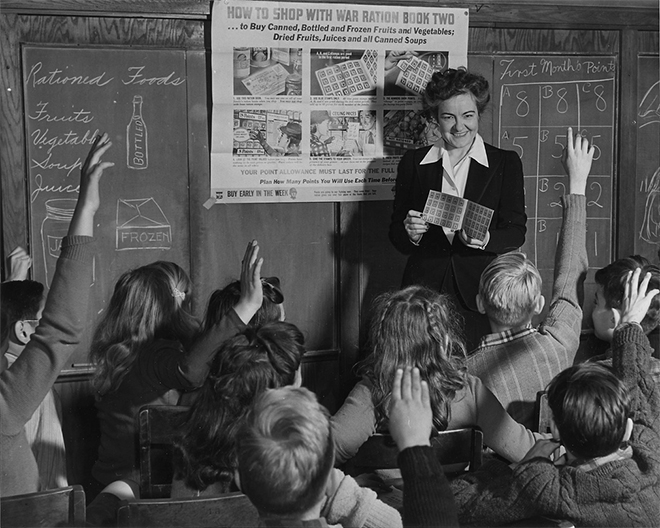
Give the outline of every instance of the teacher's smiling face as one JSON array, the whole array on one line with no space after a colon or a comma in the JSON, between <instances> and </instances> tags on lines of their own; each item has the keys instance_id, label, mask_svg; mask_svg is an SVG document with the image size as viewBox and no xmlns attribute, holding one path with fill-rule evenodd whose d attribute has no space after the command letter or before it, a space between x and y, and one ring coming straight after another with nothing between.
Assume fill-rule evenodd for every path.
<instances>
[{"instance_id":1,"label":"teacher's smiling face","mask_svg":"<svg viewBox=\"0 0 660 528\"><path fill-rule=\"evenodd\" d=\"M479 120L479 116L476 103L471 93L463 93L450 98L441 102L438 107L438 130L445 143L446 150L461 149L468 149L471 145L478 131Z\"/></svg>"}]
</instances>

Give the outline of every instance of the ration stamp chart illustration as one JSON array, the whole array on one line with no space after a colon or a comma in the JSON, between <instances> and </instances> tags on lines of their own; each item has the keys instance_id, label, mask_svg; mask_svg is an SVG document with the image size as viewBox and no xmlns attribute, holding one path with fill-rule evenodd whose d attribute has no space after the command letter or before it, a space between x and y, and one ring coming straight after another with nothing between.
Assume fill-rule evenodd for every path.
<instances>
[{"instance_id":1,"label":"ration stamp chart illustration","mask_svg":"<svg viewBox=\"0 0 660 528\"><path fill-rule=\"evenodd\" d=\"M522 249L536 264L543 275L548 275L551 284L555 251L562 220L561 196L569 192L568 179L561 163L562 152L567 140L567 127L572 127L573 134L579 134L588 139L596 148L587 187L587 248L590 268L600 268L611 261L613 164L616 87L616 63L606 63L607 58L579 57L552 59L540 57L513 57L496 60L495 78L507 78L506 72L542 72L541 81L525 82L525 76L521 74L510 82L502 82L499 87L498 132L499 147L517 152L522 159L525 184L525 200L528 219L526 239ZM593 67L585 65L608 64L607 71Z\"/></svg>"},{"instance_id":2,"label":"ration stamp chart illustration","mask_svg":"<svg viewBox=\"0 0 660 528\"><path fill-rule=\"evenodd\" d=\"M320 69L315 73L324 96L350 96L359 94L373 89L376 84L377 54L377 50L365 50L362 56L359 60L349 60Z\"/></svg>"}]
</instances>

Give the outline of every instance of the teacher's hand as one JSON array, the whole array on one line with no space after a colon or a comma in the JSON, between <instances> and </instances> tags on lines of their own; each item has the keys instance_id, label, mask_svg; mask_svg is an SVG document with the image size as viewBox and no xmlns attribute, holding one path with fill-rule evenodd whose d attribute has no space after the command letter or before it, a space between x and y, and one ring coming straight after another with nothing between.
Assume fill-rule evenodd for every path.
<instances>
[{"instance_id":1,"label":"teacher's hand","mask_svg":"<svg viewBox=\"0 0 660 528\"><path fill-rule=\"evenodd\" d=\"M462 243L468 247L475 249L484 249L488 243L490 239L490 232L487 232L485 240L480 240L469 237L462 229L457 232Z\"/></svg>"},{"instance_id":2,"label":"teacher's hand","mask_svg":"<svg viewBox=\"0 0 660 528\"><path fill-rule=\"evenodd\" d=\"M422 239L423 234L427 232L429 227L427 222L422 219L422 213L414 210L409 210L403 223L407 234L412 243L416 244Z\"/></svg>"}]
</instances>

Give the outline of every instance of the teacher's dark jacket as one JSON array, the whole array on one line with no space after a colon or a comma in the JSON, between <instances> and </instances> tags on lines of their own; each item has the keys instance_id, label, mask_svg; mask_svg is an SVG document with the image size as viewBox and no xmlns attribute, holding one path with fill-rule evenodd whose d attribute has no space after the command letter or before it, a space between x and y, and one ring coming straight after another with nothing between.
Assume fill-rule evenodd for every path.
<instances>
[{"instance_id":1,"label":"teacher's dark jacket","mask_svg":"<svg viewBox=\"0 0 660 528\"><path fill-rule=\"evenodd\" d=\"M485 267L500 254L521 248L525 240L526 224L522 162L516 153L485 144L489 167L485 167L472 158L463 197L495 210L490 227L490 240L483 250L469 248L462 243L457 234L451 244L440 226L430 225L417 247L408 237L403 222L409 210L423 211L430 190L442 191L443 179L442 159L433 163L419 165L432 146L409 151L402 157L399 164L395 190L394 206L389 231L389 238L397 250L409 255L402 282L402 287L414 284L423 284L440 291L444 290L443 283L451 278L450 269L455 277L457 288L464 303L473 310L477 309L475 299L481 274Z\"/></svg>"}]
</instances>

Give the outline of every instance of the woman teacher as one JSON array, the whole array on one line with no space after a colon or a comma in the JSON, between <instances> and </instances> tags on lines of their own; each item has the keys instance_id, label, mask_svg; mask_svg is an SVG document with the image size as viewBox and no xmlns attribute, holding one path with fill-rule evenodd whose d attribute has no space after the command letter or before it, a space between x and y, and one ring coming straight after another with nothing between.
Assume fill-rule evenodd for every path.
<instances>
[{"instance_id":1,"label":"woman teacher","mask_svg":"<svg viewBox=\"0 0 660 528\"><path fill-rule=\"evenodd\" d=\"M477 312L476 299L481 272L497 255L520 248L525 241L526 223L522 162L516 152L503 150L485 143L478 132L480 117L490 99L488 82L481 76L461 68L434 73L423 94L424 113L430 125L436 127L438 139L434 144L406 152L399 163L389 235L391 242L401 252L409 255L401 285L422 284L452 295L465 320L465 334L468 351L476 347L481 336L491 332L486 316ZM422 219L422 212L431 189L470 200L494 210L489 230L484 240L471 239L461 230L453 232L449 229L429 224Z\"/></svg>"}]
</instances>

